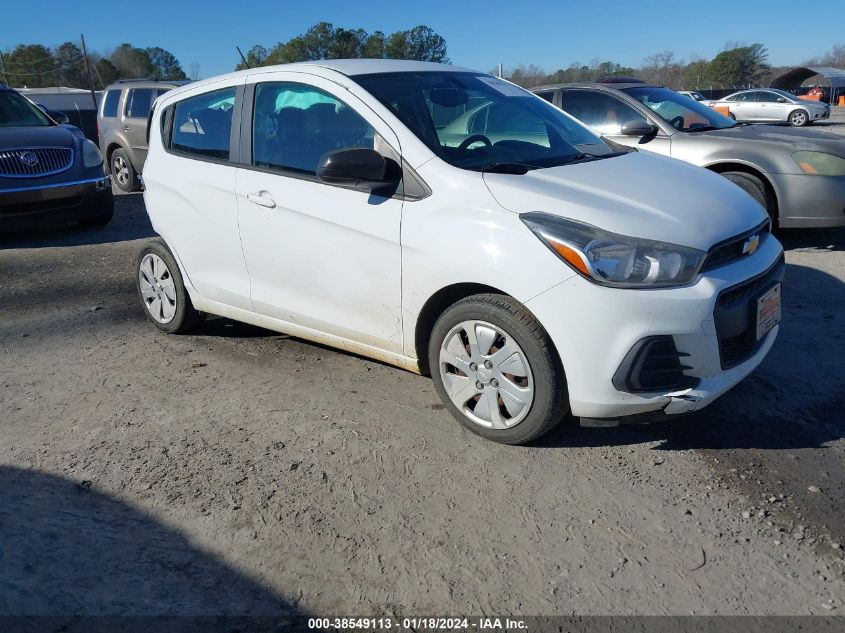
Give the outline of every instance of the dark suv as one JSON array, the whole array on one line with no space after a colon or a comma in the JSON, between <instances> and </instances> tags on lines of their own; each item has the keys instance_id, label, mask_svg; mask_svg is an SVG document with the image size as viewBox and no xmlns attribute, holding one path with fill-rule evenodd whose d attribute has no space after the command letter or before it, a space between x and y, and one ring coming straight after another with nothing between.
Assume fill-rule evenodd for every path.
<instances>
[{"instance_id":1,"label":"dark suv","mask_svg":"<svg viewBox=\"0 0 845 633\"><path fill-rule=\"evenodd\" d=\"M157 97L172 89L189 82L183 81L161 81L149 79L135 79L131 80L121 80L107 87L102 98L97 119L99 139L99 145L105 155L107 167L118 187L126 193L140 189L139 175L146 159L147 149L146 131L151 107Z\"/></svg>"},{"instance_id":2,"label":"dark suv","mask_svg":"<svg viewBox=\"0 0 845 633\"><path fill-rule=\"evenodd\" d=\"M113 198L109 177L104 173L102 156L95 143L85 138L81 130L73 126L58 123L32 102L11 88L0 83L0 230L13 230L38 226L50 221L75 220L85 225L103 225L109 222L113 213Z\"/></svg>"}]
</instances>

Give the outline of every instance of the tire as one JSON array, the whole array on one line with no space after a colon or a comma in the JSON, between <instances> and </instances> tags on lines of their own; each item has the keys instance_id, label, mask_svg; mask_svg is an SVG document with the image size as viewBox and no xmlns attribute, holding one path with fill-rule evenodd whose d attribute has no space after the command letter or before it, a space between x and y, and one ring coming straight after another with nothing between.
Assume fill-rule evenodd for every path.
<instances>
[{"instance_id":1,"label":"tire","mask_svg":"<svg viewBox=\"0 0 845 633\"><path fill-rule=\"evenodd\" d=\"M793 111L789 114L788 121L792 127L802 127L807 125L810 121L809 115L806 111L801 109L798 109Z\"/></svg>"},{"instance_id":2,"label":"tire","mask_svg":"<svg viewBox=\"0 0 845 633\"><path fill-rule=\"evenodd\" d=\"M564 372L552 343L544 329L524 306L511 297L494 294L479 294L460 300L444 311L435 324L429 343L428 358L436 390L451 413L468 430L487 439L504 444L517 445L528 443L555 427L569 410ZM478 342L473 353L467 351L468 333L470 329ZM504 352L498 358L494 352Z\"/></svg>"},{"instance_id":3,"label":"tire","mask_svg":"<svg viewBox=\"0 0 845 633\"><path fill-rule=\"evenodd\" d=\"M145 243L136 260L136 288L146 317L161 331L172 334L187 332L197 327L204 320L204 314L195 310L185 287L181 273L176 262L165 243L158 238Z\"/></svg>"},{"instance_id":4,"label":"tire","mask_svg":"<svg viewBox=\"0 0 845 633\"><path fill-rule=\"evenodd\" d=\"M117 187L123 191L128 193L138 190L140 186L139 180L136 172L124 149L118 148L112 153L110 161L110 172Z\"/></svg>"},{"instance_id":5,"label":"tire","mask_svg":"<svg viewBox=\"0 0 845 633\"><path fill-rule=\"evenodd\" d=\"M728 116L733 120L736 121L736 116L731 112L730 111Z\"/></svg>"},{"instance_id":6,"label":"tire","mask_svg":"<svg viewBox=\"0 0 845 633\"><path fill-rule=\"evenodd\" d=\"M748 193L763 206L772 219L773 226L777 226L775 215L775 205L762 180L754 175L743 172L727 171L720 174L737 185Z\"/></svg>"}]
</instances>

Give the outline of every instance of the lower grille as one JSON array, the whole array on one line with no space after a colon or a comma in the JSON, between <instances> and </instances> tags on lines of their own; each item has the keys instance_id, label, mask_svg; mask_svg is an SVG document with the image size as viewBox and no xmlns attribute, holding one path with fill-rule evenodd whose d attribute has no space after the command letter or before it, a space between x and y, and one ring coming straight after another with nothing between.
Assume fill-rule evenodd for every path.
<instances>
[{"instance_id":1,"label":"lower grille","mask_svg":"<svg viewBox=\"0 0 845 633\"><path fill-rule=\"evenodd\" d=\"M777 283L783 280L785 269L784 258L782 254L777 262L765 272L747 281L722 291L717 299L714 315L722 369L729 369L742 363L754 354L765 340L765 336L758 342L756 333L757 299Z\"/></svg>"},{"instance_id":2,"label":"lower grille","mask_svg":"<svg viewBox=\"0 0 845 633\"><path fill-rule=\"evenodd\" d=\"M64 209L79 205L82 199L81 195L72 197L60 198L18 203L11 205L0 206L0 217L7 215Z\"/></svg>"},{"instance_id":3,"label":"lower grille","mask_svg":"<svg viewBox=\"0 0 845 633\"><path fill-rule=\"evenodd\" d=\"M73 149L65 147L44 147L40 148L23 148L0 151L0 176L15 178L26 178L46 176L62 172L69 168L73 162Z\"/></svg>"},{"instance_id":4,"label":"lower grille","mask_svg":"<svg viewBox=\"0 0 845 633\"><path fill-rule=\"evenodd\" d=\"M612 381L617 390L628 392L645 392L668 391L694 387L700 382L697 378L685 375L683 371L692 369L680 361L689 354L678 351L672 336L663 335L647 337L639 341L629 352L614 375Z\"/></svg>"}]
</instances>

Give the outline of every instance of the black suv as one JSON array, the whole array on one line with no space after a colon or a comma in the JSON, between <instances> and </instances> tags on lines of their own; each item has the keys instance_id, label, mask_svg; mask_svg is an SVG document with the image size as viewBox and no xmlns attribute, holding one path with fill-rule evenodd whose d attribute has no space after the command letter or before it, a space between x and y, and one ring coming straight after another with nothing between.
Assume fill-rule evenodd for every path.
<instances>
[{"instance_id":1,"label":"black suv","mask_svg":"<svg viewBox=\"0 0 845 633\"><path fill-rule=\"evenodd\" d=\"M74 126L58 123L32 102L11 88L0 83L0 231L34 227L50 222L75 220L84 225L105 225L113 216L113 196L109 178L104 172L102 155L96 145Z\"/></svg>"}]
</instances>

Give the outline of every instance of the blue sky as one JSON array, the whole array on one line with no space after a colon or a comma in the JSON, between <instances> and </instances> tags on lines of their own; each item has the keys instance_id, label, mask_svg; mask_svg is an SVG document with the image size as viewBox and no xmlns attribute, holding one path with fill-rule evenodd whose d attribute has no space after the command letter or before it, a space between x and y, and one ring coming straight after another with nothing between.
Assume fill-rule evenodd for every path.
<instances>
[{"instance_id":1,"label":"blue sky","mask_svg":"<svg viewBox=\"0 0 845 633\"><path fill-rule=\"evenodd\" d=\"M230 71L238 61L235 44L245 50L257 42L269 47L300 33L316 22L325 20L338 26L390 32L426 23L447 39L449 57L455 64L488 71L501 62L507 67L533 63L549 71L577 62L588 64L595 57L637 67L647 56L665 50L674 51L677 58L712 57L729 41L765 43L773 65L795 65L825 52L845 37L831 26L845 24L845 2L826 0L812 6L791 1L767 0L764 11L752 7L756 2L729 3L710 0L660 2L607 0L603 2L465 0L321 1L208 0L188 2L149 0L126 3L85 0L80 3L52 0L33 2L2 0L0 27L0 49L4 50L22 42L55 46L84 32L89 48L102 51L127 41L139 47L160 46L174 52L187 72L193 62L199 64L201 78Z\"/></svg>"}]
</instances>

